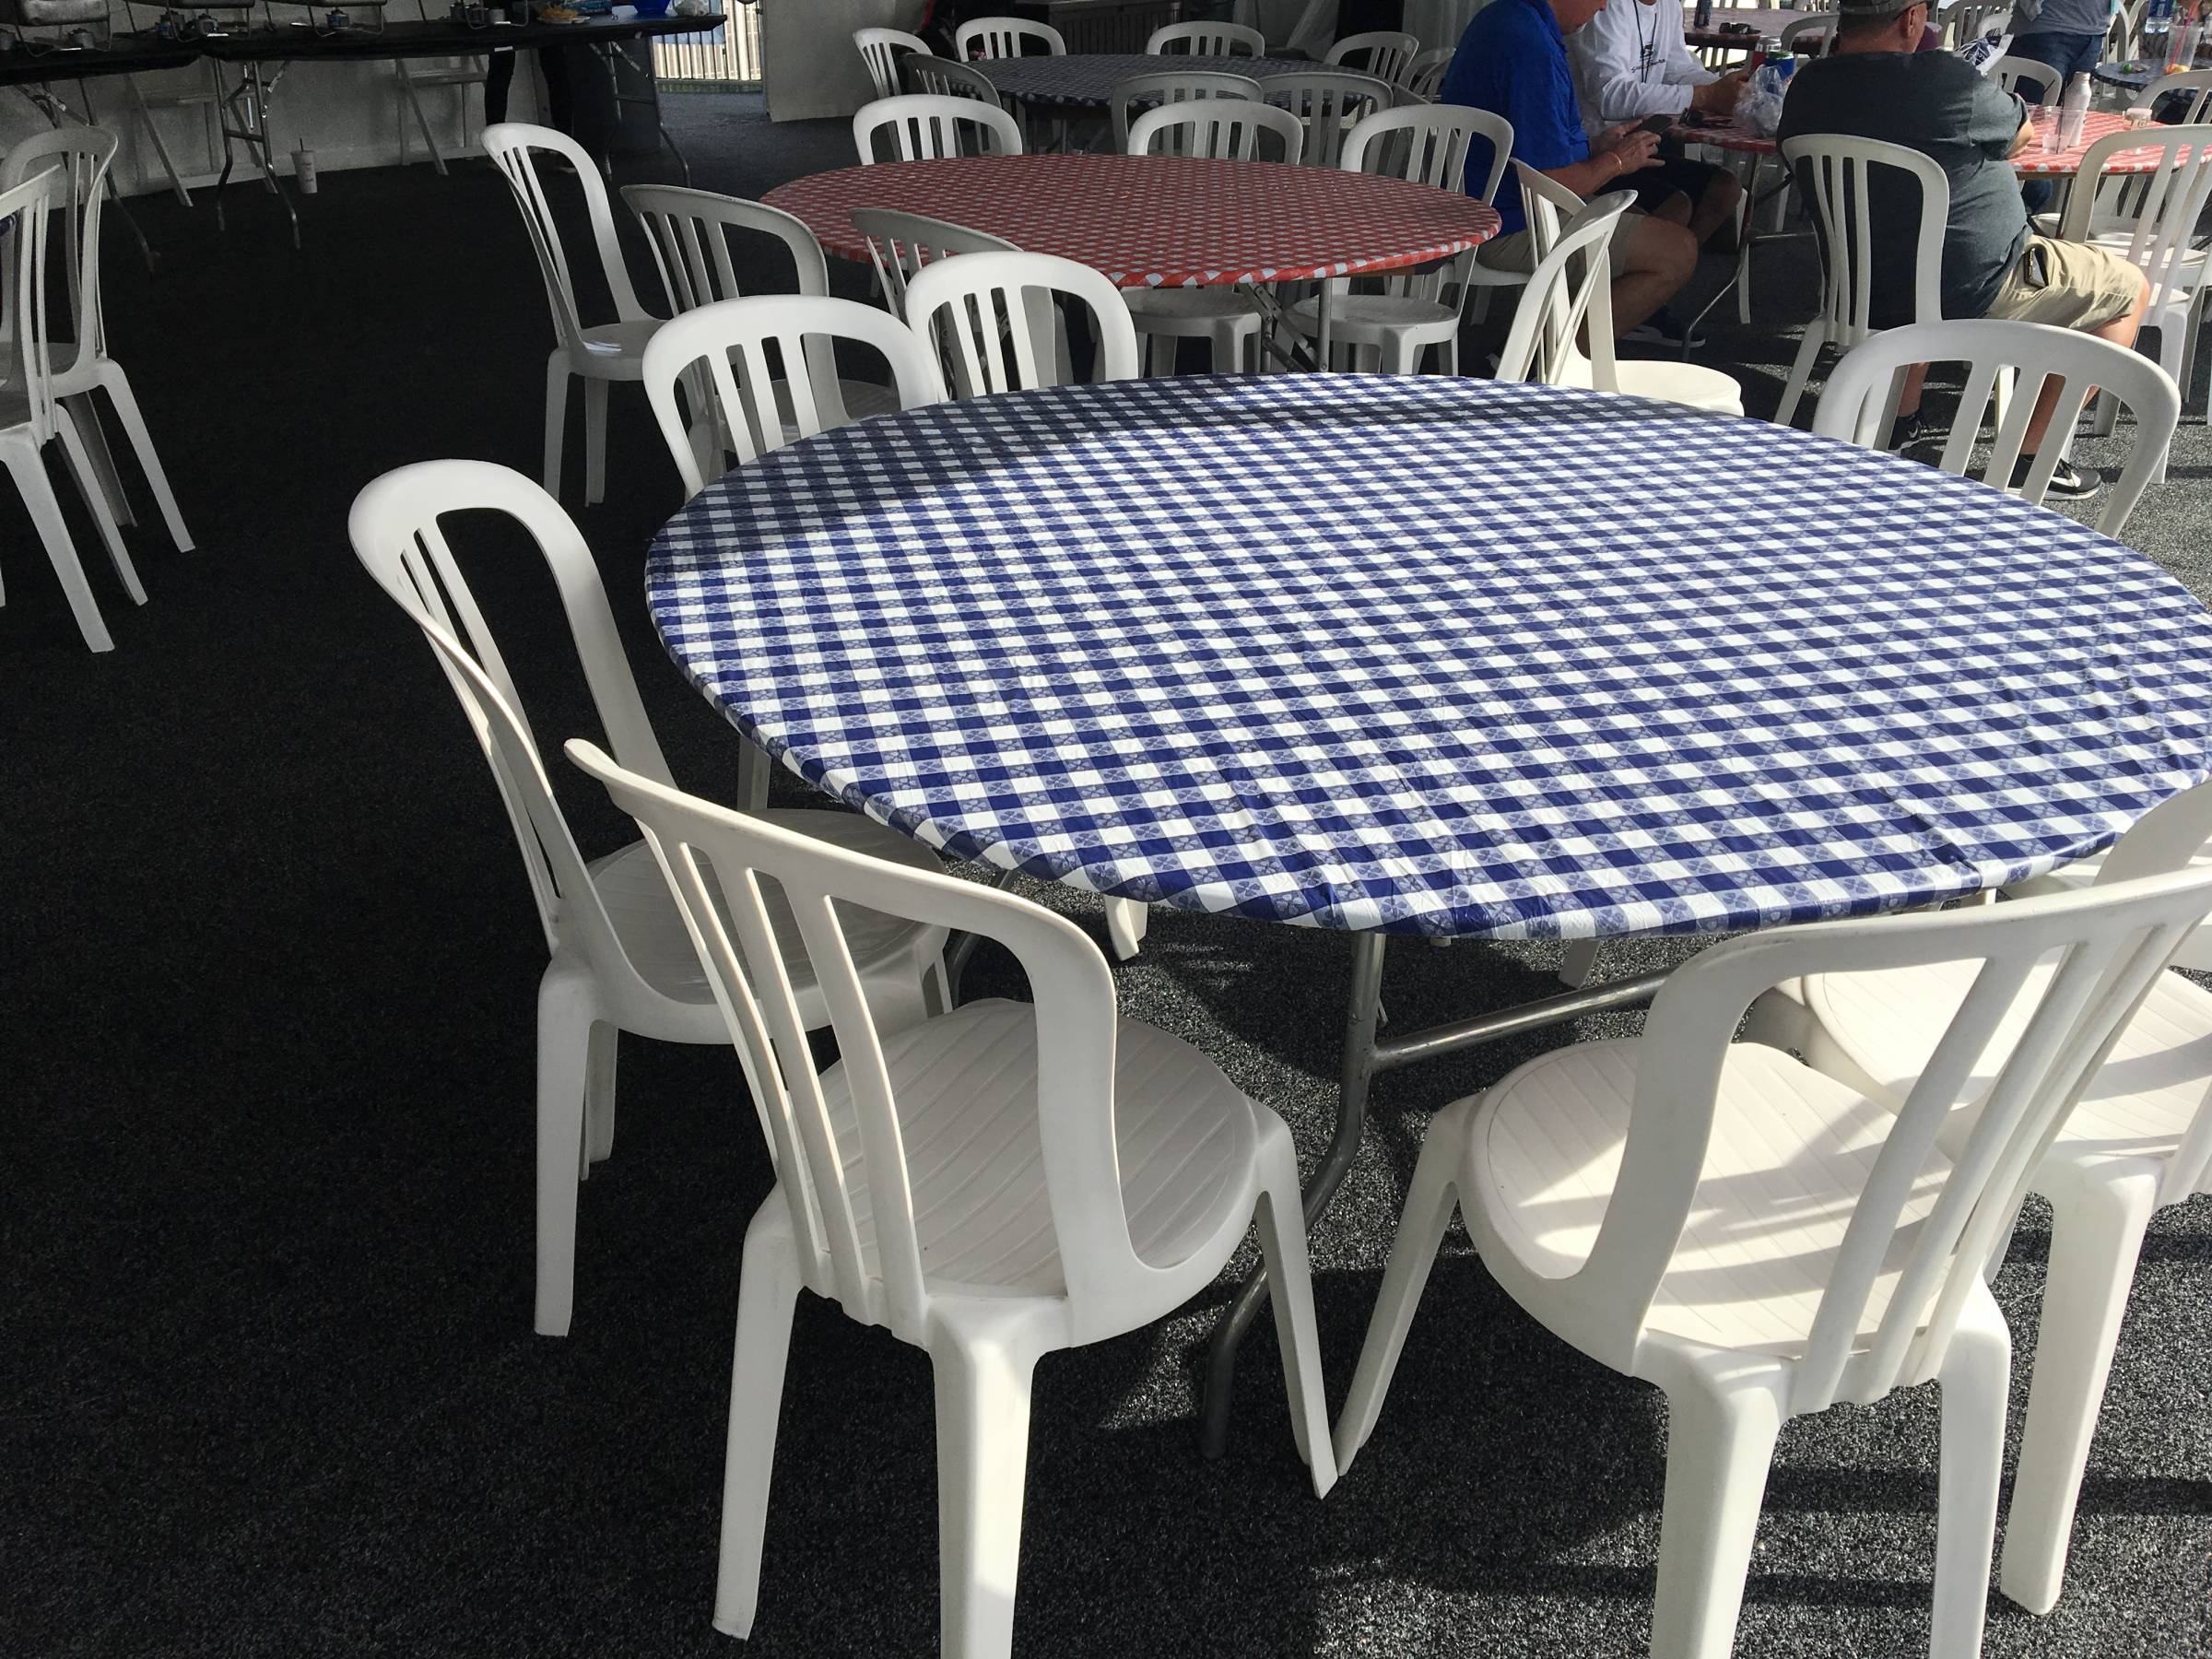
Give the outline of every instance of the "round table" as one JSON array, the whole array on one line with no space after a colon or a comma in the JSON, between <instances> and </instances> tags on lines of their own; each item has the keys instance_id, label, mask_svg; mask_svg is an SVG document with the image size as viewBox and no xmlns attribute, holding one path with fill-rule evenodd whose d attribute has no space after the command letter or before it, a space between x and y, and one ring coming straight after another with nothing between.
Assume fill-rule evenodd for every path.
<instances>
[{"instance_id":1,"label":"round table","mask_svg":"<svg viewBox=\"0 0 2212 1659\"><path fill-rule=\"evenodd\" d=\"M1726 9L1715 7L1710 27L1701 29L1686 20L1684 34L1687 43L1697 48L1757 50L1762 39L1778 38L1788 25L1817 14L1812 11L1794 9ZM1724 24L1750 24L1752 32L1723 32Z\"/></svg>"},{"instance_id":2,"label":"round table","mask_svg":"<svg viewBox=\"0 0 2212 1659\"><path fill-rule=\"evenodd\" d=\"M2016 172L2026 178L2078 174L2087 152L2095 143L2128 127L2124 115L2109 112L2089 111L2086 112L2081 142L2066 149L2047 154L2032 144L2011 159ZM1777 139L1754 135L1731 124L1706 125L1677 124L1671 135L1681 141L1757 155L1772 155L1778 152ZM2100 171L2103 175L2148 173L2177 159L2161 148L2118 151L2107 157Z\"/></svg>"},{"instance_id":3,"label":"round table","mask_svg":"<svg viewBox=\"0 0 2212 1659\"><path fill-rule=\"evenodd\" d=\"M1105 110L1112 86L1134 76L1185 71L1208 71L1262 78L1272 76L1312 71L1320 66L1308 60L1240 56L1131 54L1094 54L1037 55L977 61L971 65L984 74L1002 95L1025 102Z\"/></svg>"},{"instance_id":4,"label":"round table","mask_svg":"<svg viewBox=\"0 0 2212 1659\"><path fill-rule=\"evenodd\" d=\"M952 403L866 421L778 451L710 486L655 540L646 577L653 616L675 658L742 729L818 787L947 853L1126 898L1306 925L1434 935L1575 936L1746 928L1914 905L2019 880L2100 848L2154 804L2212 773L2212 614L2151 561L2056 514L1929 467L1773 426L1618 396L1458 377L1194 377L1074 386Z\"/></svg>"},{"instance_id":5,"label":"round table","mask_svg":"<svg viewBox=\"0 0 2212 1659\"><path fill-rule=\"evenodd\" d=\"M828 250L856 260L868 257L867 243L849 217L857 206L907 210L1006 238L1023 250L1058 254L1099 269L1119 287L1202 287L1318 279L1399 268L1460 253L1497 234L1496 210L1454 192L1374 175L1270 162L1180 158L1057 154L961 158L859 166L804 178L769 192L763 200L803 219Z\"/></svg>"}]
</instances>

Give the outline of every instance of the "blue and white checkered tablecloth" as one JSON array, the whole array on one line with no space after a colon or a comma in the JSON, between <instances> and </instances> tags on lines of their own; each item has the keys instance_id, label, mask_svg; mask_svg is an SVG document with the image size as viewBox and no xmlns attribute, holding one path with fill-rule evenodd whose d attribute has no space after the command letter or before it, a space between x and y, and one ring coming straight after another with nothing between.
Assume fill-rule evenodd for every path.
<instances>
[{"instance_id":1,"label":"blue and white checkered tablecloth","mask_svg":"<svg viewBox=\"0 0 2212 1659\"><path fill-rule=\"evenodd\" d=\"M1772 426L1613 395L1452 378L1290 375L1164 379L994 396L874 419L780 451L712 486L662 532L647 569L650 606L672 654L735 722L818 787L946 852L1136 899L1315 926L1510 937L1727 929L1871 912L2018 879L2101 846L2154 804L2212 772L2212 614L2149 560L2058 515L1927 467Z\"/></svg>"}]
</instances>

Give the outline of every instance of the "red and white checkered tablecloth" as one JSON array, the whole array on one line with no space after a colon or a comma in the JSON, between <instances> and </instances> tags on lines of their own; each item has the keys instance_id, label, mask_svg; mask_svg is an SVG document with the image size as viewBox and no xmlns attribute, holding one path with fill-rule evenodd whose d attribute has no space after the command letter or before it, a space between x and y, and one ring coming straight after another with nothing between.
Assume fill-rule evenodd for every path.
<instances>
[{"instance_id":1,"label":"red and white checkered tablecloth","mask_svg":"<svg viewBox=\"0 0 2212 1659\"><path fill-rule=\"evenodd\" d=\"M1122 80L1142 75L1201 71L1229 73L1262 80L1270 76L1311 71L1319 66L1306 60L1237 56L1077 53L976 61L971 66L984 74L1003 95L1029 102L1104 109L1112 88Z\"/></svg>"},{"instance_id":2,"label":"red and white checkered tablecloth","mask_svg":"<svg viewBox=\"0 0 2212 1659\"><path fill-rule=\"evenodd\" d=\"M2097 142L2126 127L2124 116L2108 112L2087 112L2081 142L2066 150L2046 153L2033 144L2012 159L2016 172L2028 177L2069 176L2079 172L2088 149ZM1731 125L1701 126L1677 125L1671 135L1686 142L1709 145L1719 148L1761 155L1774 154L1778 147L1775 138L1761 137ZM2155 171L2164 160L2166 152L2158 148L2116 151L2106 159L2100 171L2105 175L2144 173Z\"/></svg>"},{"instance_id":3,"label":"red and white checkered tablecloth","mask_svg":"<svg viewBox=\"0 0 2212 1659\"><path fill-rule=\"evenodd\" d=\"M1313 279L1399 268L1458 253L1495 236L1500 221L1494 208L1456 193L1386 177L1278 163L1184 158L1056 154L934 159L850 168L801 179L769 193L763 200L803 219L829 251L858 260L867 257L866 241L851 224L851 209L866 206L908 210L1005 238L1025 250L1056 254L1095 267L1120 287L1190 288Z\"/></svg>"}]
</instances>

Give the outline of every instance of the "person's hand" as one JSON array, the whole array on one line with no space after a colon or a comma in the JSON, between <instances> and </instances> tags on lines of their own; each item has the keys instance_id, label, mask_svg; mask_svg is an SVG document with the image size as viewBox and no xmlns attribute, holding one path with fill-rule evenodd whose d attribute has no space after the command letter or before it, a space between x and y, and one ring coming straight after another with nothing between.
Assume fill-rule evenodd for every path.
<instances>
[{"instance_id":1,"label":"person's hand","mask_svg":"<svg viewBox=\"0 0 2212 1659\"><path fill-rule=\"evenodd\" d=\"M1630 124L1604 134L1597 146L1598 153L1614 156L1620 175L1656 165L1659 135L1644 130L1636 124Z\"/></svg>"},{"instance_id":2,"label":"person's hand","mask_svg":"<svg viewBox=\"0 0 2212 1659\"><path fill-rule=\"evenodd\" d=\"M1743 95L1748 79L1742 74L1731 74L1712 82L1696 88L1692 93L1691 107L1702 112L1720 117L1726 117L1733 113Z\"/></svg>"}]
</instances>

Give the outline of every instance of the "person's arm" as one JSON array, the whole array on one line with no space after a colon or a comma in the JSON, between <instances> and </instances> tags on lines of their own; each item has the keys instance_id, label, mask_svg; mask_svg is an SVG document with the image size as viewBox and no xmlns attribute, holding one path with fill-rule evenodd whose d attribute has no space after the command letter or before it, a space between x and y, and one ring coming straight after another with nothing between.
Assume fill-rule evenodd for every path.
<instances>
[{"instance_id":1,"label":"person's arm","mask_svg":"<svg viewBox=\"0 0 2212 1659\"><path fill-rule=\"evenodd\" d=\"M1991 156L2001 159L2016 154L2033 135L2025 100L2014 94L2000 89L1994 82L1970 69L1972 79L1970 107L1962 135L1963 141L1981 147Z\"/></svg>"},{"instance_id":2,"label":"person's arm","mask_svg":"<svg viewBox=\"0 0 2212 1659\"><path fill-rule=\"evenodd\" d=\"M1671 20L1665 6L1646 6L1639 0L1618 0L1570 37L1570 52L1586 123L1601 126L1635 121L1654 113L1679 114L1691 102L1692 86L1676 84L1664 49L1648 79L1640 74L1641 45L1638 24L1665 31Z\"/></svg>"}]
</instances>

